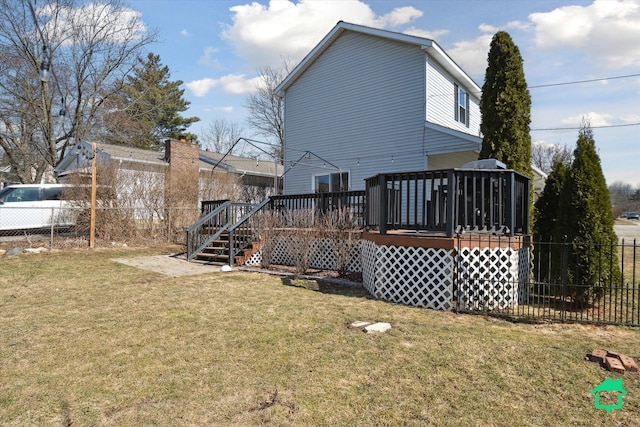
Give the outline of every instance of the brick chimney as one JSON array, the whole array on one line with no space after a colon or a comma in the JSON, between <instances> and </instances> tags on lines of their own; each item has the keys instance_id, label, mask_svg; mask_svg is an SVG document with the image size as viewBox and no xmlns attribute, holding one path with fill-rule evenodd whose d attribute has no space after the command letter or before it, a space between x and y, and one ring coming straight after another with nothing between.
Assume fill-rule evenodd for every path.
<instances>
[{"instance_id":1,"label":"brick chimney","mask_svg":"<svg viewBox=\"0 0 640 427\"><path fill-rule=\"evenodd\" d=\"M165 181L165 203L167 207L193 207L197 209L199 184L198 180L199 176L199 149L198 145L187 141L183 137L179 140L171 139L165 140L165 159L169 164L168 172Z\"/></svg>"}]
</instances>

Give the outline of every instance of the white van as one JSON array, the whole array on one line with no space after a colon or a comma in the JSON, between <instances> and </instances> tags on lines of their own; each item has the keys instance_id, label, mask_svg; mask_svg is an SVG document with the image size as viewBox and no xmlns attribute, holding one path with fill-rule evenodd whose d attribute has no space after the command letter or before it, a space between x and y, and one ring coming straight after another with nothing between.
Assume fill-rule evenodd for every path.
<instances>
[{"instance_id":1,"label":"white van","mask_svg":"<svg viewBox=\"0 0 640 427\"><path fill-rule=\"evenodd\" d=\"M70 203L62 199L63 188L70 186L63 184L12 184L0 190L0 230L14 230L48 228L52 226L61 227L73 225L75 217L72 212Z\"/></svg>"}]
</instances>

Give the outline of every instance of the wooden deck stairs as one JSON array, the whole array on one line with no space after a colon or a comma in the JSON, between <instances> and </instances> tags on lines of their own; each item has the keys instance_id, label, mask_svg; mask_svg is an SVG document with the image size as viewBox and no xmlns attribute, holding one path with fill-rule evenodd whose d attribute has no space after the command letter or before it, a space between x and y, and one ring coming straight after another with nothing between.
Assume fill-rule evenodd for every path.
<instances>
[{"instance_id":1,"label":"wooden deck stairs","mask_svg":"<svg viewBox=\"0 0 640 427\"><path fill-rule=\"evenodd\" d=\"M267 198L258 204L238 202L231 202L227 200L216 201L214 206L195 223L187 229L186 243L188 260L196 260L213 264L227 265L243 265L249 257L258 251L260 247L257 242L257 233L252 220L253 216L268 204L271 199Z\"/></svg>"},{"instance_id":2,"label":"wooden deck stairs","mask_svg":"<svg viewBox=\"0 0 640 427\"><path fill-rule=\"evenodd\" d=\"M216 265L225 265L229 264L229 254L230 248L229 235L229 231L223 231L218 238L209 243L208 245L195 255L194 260ZM234 265L238 266L243 264L254 254L260 249L261 245L260 243L252 241L249 245L234 256ZM214 234L219 230L215 228L205 230L207 234Z\"/></svg>"}]
</instances>

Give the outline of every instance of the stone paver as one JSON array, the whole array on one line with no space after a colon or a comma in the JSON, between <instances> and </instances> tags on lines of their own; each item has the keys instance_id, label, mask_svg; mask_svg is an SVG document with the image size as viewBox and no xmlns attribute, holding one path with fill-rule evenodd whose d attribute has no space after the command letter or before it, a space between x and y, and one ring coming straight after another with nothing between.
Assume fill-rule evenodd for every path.
<instances>
[{"instance_id":1,"label":"stone paver","mask_svg":"<svg viewBox=\"0 0 640 427\"><path fill-rule=\"evenodd\" d=\"M176 277L217 272L221 272L221 266L187 261L184 256L172 255L158 255L156 256L150 256L130 258L122 258L114 259L114 261L127 265L146 270L160 273L169 276Z\"/></svg>"}]
</instances>

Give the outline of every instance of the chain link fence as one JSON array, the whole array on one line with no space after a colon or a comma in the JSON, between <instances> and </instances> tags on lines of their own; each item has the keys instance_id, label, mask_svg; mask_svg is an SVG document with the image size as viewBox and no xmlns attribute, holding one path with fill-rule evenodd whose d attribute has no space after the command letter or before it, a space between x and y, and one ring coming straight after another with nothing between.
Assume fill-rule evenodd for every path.
<instances>
[{"instance_id":1,"label":"chain link fence","mask_svg":"<svg viewBox=\"0 0 640 427\"><path fill-rule=\"evenodd\" d=\"M90 209L82 207L41 207L19 208L4 206L0 209L0 247L23 246L31 247L36 246L54 248L88 247L91 221ZM200 218L200 208L170 207L158 209L111 207L96 208L95 221L95 243L97 247L101 246L155 244L166 243L185 244L186 229Z\"/></svg>"}]
</instances>

